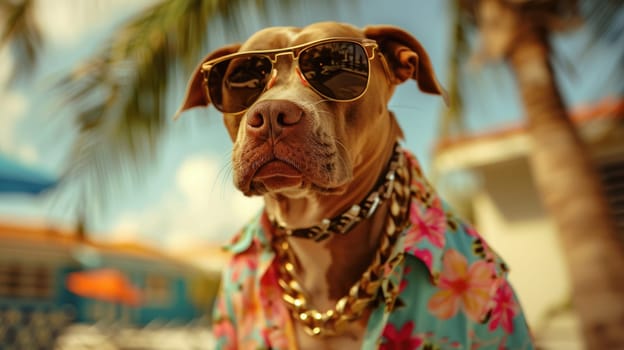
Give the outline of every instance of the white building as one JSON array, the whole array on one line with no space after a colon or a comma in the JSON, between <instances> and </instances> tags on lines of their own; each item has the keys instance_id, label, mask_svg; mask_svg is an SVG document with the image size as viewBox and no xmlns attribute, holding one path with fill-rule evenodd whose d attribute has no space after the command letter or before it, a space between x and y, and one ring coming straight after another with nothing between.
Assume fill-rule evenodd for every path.
<instances>
[{"instance_id":1,"label":"white building","mask_svg":"<svg viewBox=\"0 0 624 350\"><path fill-rule=\"evenodd\" d=\"M442 141L435 151L433 168L438 187L463 214L469 217L489 242L502 256L511 268L510 279L520 298L529 323L541 346L546 349L583 349L578 322L571 306L571 288L569 274L553 221L548 217L537 193L528 162L530 140L525 127L516 126L482 134L463 137L459 139ZM571 114L590 150L599 170L620 231L624 240L624 99L608 98L590 106L572 109Z\"/></svg>"}]
</instances>

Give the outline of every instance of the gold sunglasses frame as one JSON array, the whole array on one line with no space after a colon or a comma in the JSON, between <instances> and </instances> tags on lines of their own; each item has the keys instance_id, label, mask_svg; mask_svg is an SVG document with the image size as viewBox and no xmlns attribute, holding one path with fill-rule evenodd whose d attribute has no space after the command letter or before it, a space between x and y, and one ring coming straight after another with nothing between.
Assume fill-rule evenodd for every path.
<instances>
[{"instance_id":1,"label":"gold sunglasses frame","mask_svg":"<svg viewBox=\"0 0 624 350\"><path fill-rule=\"evenodd\" d=\"M251 56L265 56L271 63L271 75L275 74L276 69L275 64L279 56L290 55L300 75L305 81L307 86L320 96L328 100L338 102L349 102L354 101L360 98L367 92L370 82L370 76L371 68L370 63L377 55L381 57L385 71L389 70L387 64L381 52L379 52L379 45L375 40L364 38L335 37L317 40L289 47L277 49L259 50L254 50L234 53L217 58L204 62L201 66L201 72L204 78L203 83L206 95L211 99L208 81L211 69L216 65L224 61L240 57ZM345 42L357 44L365 51L369 62L367 66L367 81L364 90L357 96L351 99L336 99L324 94L314 87L300 70L299 61L300 53L304 50L314 46L332 42ZM238 112L226 112L222 110L213 103L216 108L223 113L232 114L239 114L244 112L252 106L250 106ZM269 84L266 84L258 96L258 98L266 91Z\"/></svg>"}]
</instances>

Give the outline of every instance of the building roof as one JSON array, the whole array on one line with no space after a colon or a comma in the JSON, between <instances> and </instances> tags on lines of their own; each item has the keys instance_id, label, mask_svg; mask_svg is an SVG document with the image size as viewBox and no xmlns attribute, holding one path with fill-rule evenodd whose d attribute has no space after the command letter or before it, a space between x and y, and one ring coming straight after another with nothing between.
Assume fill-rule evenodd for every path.
<instances>
[{"instance_id":1,"label":"building roof","mask_svg":"<svg viewBox=\"0 0 624 350\"><path fill-rule=\"evenodd\" d=\"M54 177L39 170L26 165L0 153L0 193L15 193L38 194L56 185L57 181Z\"/></svg>"},{"instance_id":2,"label":"building roof","mask_svg":"<svg viewBox=\"0 0 624 350\"><path fill-rule=\"evenodd\" d=\"M8 242L30 245L34 247L57 248L61 250L82 247L87 247L92 248L103 254L110 254L121 255L131 258L164 262L180 267L192 269L190 263L178 257L170 255L154 247L148 245L135 242L131 242L109 243L81 237L76 230L65 229L44 223L32 223L28 224L20 223L5 219L0 219L0 242ZM2 243L0 248L6 245Z\"/></svg>"},{"instance_id":3,"label":"building roof","mask_svg":"<svg viewBox=\"0 0 624 350\"><path fill-rule=\"evenodd\" d=\"M528 154L530 144L526 124L520 122L505 127L472 134L468 134L457 137L439 140L434 149L434 167L439 171L445 171L468 168L487 164ZM594 124L611 123L624 120L624 98L607 97L591 105L583 105L575 107L570 110L570 116L574 123L583 130Z\"/></svg>"}]
</instances>

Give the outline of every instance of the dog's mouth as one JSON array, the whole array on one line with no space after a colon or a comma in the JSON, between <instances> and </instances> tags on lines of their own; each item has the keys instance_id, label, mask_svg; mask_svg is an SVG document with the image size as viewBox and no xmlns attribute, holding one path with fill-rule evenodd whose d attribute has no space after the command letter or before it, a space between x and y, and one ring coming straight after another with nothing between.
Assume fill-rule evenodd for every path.
<instances>
[{"instance_id":1,"label":"dog's mouth","mask_svg":"<svg viewBox=\"0 0 624 350\"><path fill-rule=\"evenodd\" d=\"M268 191L275 192L303 187L304 179L303 173L294 166L284 161L276 159L274 159L267 162L259 168L254 175L251 182L251 187L257 189L261 187Z\"/></svg>"},{"instance_id":2,"label":"dog's mouth","mask_svg":"<svg viewBox=\"0 0 624 350\"><path fill-rule=\"evenodd\" d=\"M252 196L270 194L279 194L289 197L299 197L308 195L312 193L328 195L338 194L344 191L351 178L350 165L343 160L349 157L340 154L330 143L320 145L318 142L308 140L304 145L299 142L289 142L283 140L276 144L251 140L245 143L236 144L233 153L234 184L245 196Z\"/></svg>"},{"instance_id":3,"label":"dog's mouth","mask_svg":"<svg viewBox=\"0 0 624 350\"><path fill-rule=\"evenodd\" d=\"M335 186L328 187L311 180L306 174L304 170L294 162L273 158L263 163L256 169L248 183L247 191L242 191L247 195L262 195L266 193L283 194L289 196L308 190L329 195L330 194L342 194L346 188L346 181Z\"/></svg>"}]
</instances>

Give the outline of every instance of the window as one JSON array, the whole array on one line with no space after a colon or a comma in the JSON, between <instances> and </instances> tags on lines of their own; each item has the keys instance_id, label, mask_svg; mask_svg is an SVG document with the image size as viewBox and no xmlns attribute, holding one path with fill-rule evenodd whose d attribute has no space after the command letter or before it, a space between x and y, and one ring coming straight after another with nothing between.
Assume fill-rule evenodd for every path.
<instances>
[{"instance_id":1,"label":"window","mask_svg":"<svg viewBox=\"0 0 624 350\"><path fill-rule=\"evenodd\" d=\"M47 267L42 264L24 264L17 262L10 262L0 262L0 297L17 298L46 298L51 295L53 285L51 268Z\"/></svg>"},{"instance_id":2,"label":"window","mask_svg":"<svg viewBox=\"0 0 624 350\"><path fill-rule=\"evenodd\" d=\"M160 305L167 304L170 302L172 290L172 286L170 280L166 277L162 275L148 274L146 278L145 289L145 299L146 303L151 304L156 304Z\"/></svg>"}]
</instances>

